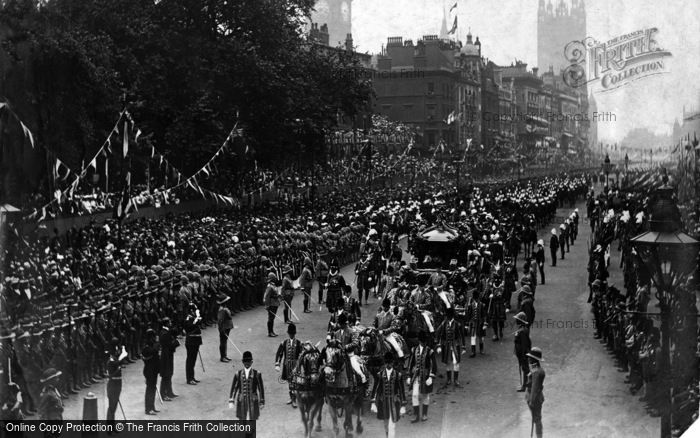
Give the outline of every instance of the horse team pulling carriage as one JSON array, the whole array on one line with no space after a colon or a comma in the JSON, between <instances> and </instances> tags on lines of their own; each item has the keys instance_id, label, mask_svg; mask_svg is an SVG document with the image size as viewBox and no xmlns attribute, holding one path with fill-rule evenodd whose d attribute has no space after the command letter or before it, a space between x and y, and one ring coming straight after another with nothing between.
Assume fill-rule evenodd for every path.
<instances>
[{"instance_id":1,"label":"horse team pulling carriage","mask_svg":"<svg viewBox=\"0 0 700 438\"><path fill-rule=\"evenodd\" d=\"M292 376L306 436L310 437L313 430L321 430L321 416L324 402L328 407L335 435L340 434L339 419L343 417L343 426L346 438L363 432L362 417L369 403L387 352L392 353L394 366L404 372L412 349L419 343L419 337L427 340L429 346L434 347L436 334L449 308L454 307L461 320L467 318L467 303L455 299L454 289L465 291L472 287L481 289L482 285L470 284L467 280L474 261L469 252L467 260L471 268L457 268L456 259L462 259L465 246L456 230L442 224L422 231L411 243L414 255L424 261L398 269L390 287L385 288L381 297L384 315L390 320L390 324L375 321L373 327L356 324L354 313L339 309L331 318L327 343L321 350L309 342L304 343L302 352L293 371ZM376 254L370 254L361 260L359 272L370 271L368 278L358 278L358 289L361 299L366 288L376 284L379 268L366 269L362 266L376 266ZM448 268L443 274L442 268Z\"/></svg>"}]
</instances>

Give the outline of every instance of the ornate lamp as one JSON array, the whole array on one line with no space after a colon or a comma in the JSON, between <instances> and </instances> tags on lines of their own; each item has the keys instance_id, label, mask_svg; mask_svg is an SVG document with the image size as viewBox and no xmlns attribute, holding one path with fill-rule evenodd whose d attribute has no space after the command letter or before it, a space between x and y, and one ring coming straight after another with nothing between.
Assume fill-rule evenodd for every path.
<instances>
[{"instance_id":1,"label":"ornate lamp","mask_svg":"<svg viewBox=\"0 0 700 438\"><path fill-rule=\"evenodd\" d=\"M660 365L661 375L664 379L664 406L661 422L661 438L671 437L671 410L672 398L671 393L672 379L670 352L671 312L678 297L675 282L677 278L694 273L697 269L697 259L700 248L700 242L681 231L681 216L678 207L672 198L673 190L668 184L668 177L664 175L664 184L656 193L656 200L652 208L649 230L631 239L631 243L648 271L657 291L656 296L659 301L661 316L661 335L662 339Z\"/></svg>"}]
</instances>

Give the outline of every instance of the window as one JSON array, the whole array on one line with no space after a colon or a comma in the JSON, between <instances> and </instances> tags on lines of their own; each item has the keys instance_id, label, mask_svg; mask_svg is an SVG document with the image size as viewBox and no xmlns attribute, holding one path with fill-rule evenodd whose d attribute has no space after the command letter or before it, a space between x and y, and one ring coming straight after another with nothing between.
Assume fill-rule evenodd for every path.
<instances>
[{"instance_id":1,"label":"window","mask_svg":"<svg viewBox=\"0 0 700 438\"><path fill-rule=\"evenodd\" d=\"M426 107L427 111L427 115L429 119L434 119L436 116L436 105L434 104L428 104Z\"/></svg>"},{"instance_id":2,"label":"window","mask_svg":"<svg viewBox=\"0 0 700 438\"><path fill-rule=\"evenodd\" d=\"M428 91L429 93L433 93L435 88L435 86L434 82L428 82L427 87L428 87Z\"/></svg>"}]
</instances>

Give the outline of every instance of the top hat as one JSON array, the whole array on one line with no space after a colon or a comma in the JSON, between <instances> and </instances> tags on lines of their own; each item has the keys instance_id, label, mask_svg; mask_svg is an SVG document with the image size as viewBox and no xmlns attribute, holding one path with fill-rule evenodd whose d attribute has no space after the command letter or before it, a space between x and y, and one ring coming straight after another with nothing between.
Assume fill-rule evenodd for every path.
<instances>
[{"instance_id":1,"label":"top hat","mask_svg":"<svg viewBox=\"0 0 700 438\"><path fill-rule=\"evenodd\" d=\"M296 334L297 331L296 326L295 324L291 323L288 325L287 332L287 333L291 335L292 334Z\"/></svg>"},{"instance_id":2,"label":"top hat","mask_svg":"<svg viewBox=\"0 0 700 438\"><path fill-rule=\"evenodd\" d=\"M245 351L242 356L242 361L245 362L252 362L253 358L252 353L249 351Z\"/></svg>"}]
</instances>

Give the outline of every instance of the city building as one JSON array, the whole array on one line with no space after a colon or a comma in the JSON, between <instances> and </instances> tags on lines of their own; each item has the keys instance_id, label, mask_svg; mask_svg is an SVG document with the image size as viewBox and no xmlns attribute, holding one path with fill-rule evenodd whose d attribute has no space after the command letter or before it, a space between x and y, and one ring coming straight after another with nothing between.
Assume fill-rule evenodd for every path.
<instances>
[{"instance_id":1,"label":"city building","mask_svg":"<svg viewBox=\"0 0 700 438\"><path fill-rule=\"evenodd\" d=\"M556 73L562 71L571 64L565 56L565 49L569 42L586 39L586 12L583 0L571 0L570 7L564 0L560 0L556 6L552 5L552 0L548 0L545 6L545 0L539 0L538 14L537 41L538 66L541 71L547 71L552 67Z\"/></svg>"},{"instance_id":2,"label":"city building","mask_svg":"<svg viewBox=\"0 0 700 438\"><path fill-rule=\"evenodd\" d=\"M322 24L327 24L328 42L325 44L333 47L344 47L347 35L352 33L352 0L317 0L310 18L311 23Z\"/></svg>"}]
</instances>

